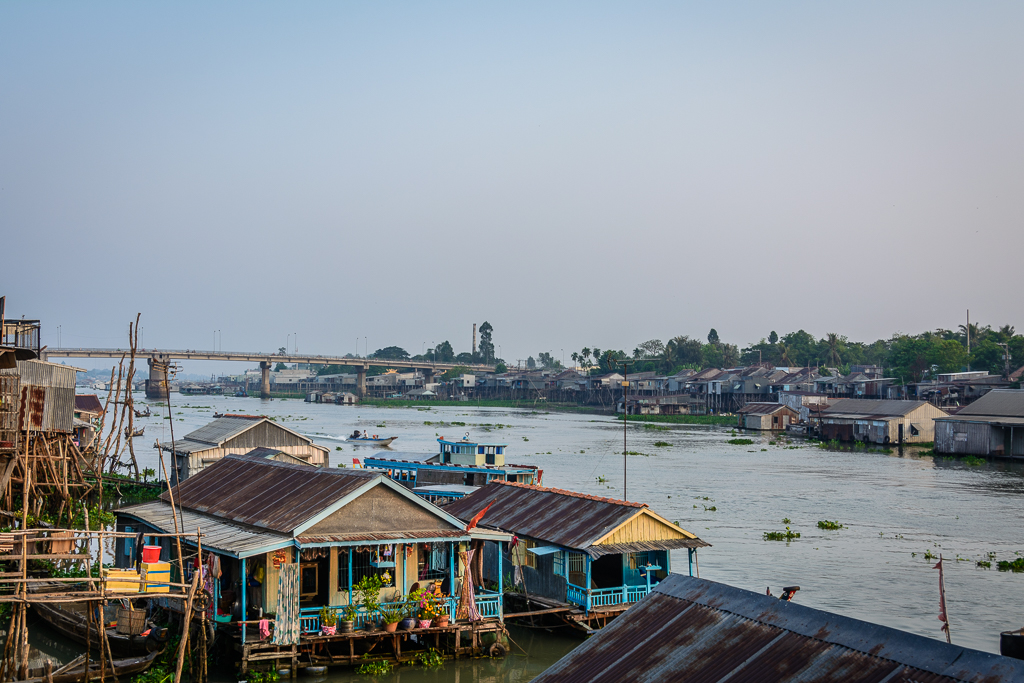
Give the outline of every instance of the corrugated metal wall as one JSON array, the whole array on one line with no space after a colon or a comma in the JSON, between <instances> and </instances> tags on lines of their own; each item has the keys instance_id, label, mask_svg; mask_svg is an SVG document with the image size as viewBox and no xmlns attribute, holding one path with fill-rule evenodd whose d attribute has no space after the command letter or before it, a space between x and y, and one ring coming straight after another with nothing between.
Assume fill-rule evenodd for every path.
<instances>
[{"instance_id":1,"label":"corrugated metal wall","mask_svg":"<svg viewBox=\"0 0 1024 683\"><path fill-rule=\"evenodd\" d=\"M955 454L990 455L991 428L988 424L957 421L944 421L940 420L935 422L935 452ZM1024 440L1021 441L1022 452L1024 452ZM1018 440L1015 433L1015 443Z\"/></svg>"},{"instance_id":2,"label":"corrugated metal wall","mask_svg":"<svg viewBox=\"0 0 1024 683\"><path fill-rule=\"evenodd\" d=\"M69 433L73 431L73 425L75 402L75 387L77 372L74 368L36 360L18 361L21 389L24 401L25 394L40 395L43 402L41 420L29 419L29 428L34 431L53 431ZM41 388L43 392L35 391L31 388ZM23 423L20 428L26 428Z\"/></svg>"}]
</instances>

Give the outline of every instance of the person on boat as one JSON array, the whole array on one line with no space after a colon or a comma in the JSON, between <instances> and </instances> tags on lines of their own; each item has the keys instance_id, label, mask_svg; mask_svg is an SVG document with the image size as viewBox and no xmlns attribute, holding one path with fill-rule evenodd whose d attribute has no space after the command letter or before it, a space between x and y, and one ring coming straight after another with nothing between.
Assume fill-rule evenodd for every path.
<instances>
[{"instance_id":1,"label":"person on boat","mask_svg":"<svg viewBox=\"0 0 1024 683\"><path fill-rule=\"evenodd\" d=\"M370 438L369 437L366 430L364 430L362 434L362 438L366 439Z\"/></svg>"},{"instance_id":2,"label":"person on boat","mask_svg":"<svg viewBox=\"0 0 1024 683\"><path fill-rule=\"evenodd\" d=\"M350 438L352 439L356 439L360 438L360 432L357 428L353 433Z\"/></svg>"}]
</instances>

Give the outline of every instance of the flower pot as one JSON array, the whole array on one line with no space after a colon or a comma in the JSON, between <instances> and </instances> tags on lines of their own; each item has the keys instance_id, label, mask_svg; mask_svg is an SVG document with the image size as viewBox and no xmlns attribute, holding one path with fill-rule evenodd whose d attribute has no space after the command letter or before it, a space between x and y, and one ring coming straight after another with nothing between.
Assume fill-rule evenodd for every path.
<instances>
[{"instance_id":1,"label":"flower pot","mask_svg":"<svg viewBox=\"0 0 1024 683\"><path fill-rule=\"evenodd\" d=\"M349 620L339 620L337 626L337 633L351 633L354 629L354 622Z\"/></svg>"},{"instance_id":2,"label":"flower pot","mask_svg":"<svg viewBox=\"0 0 1024 683\"><path fill-rule=\"evenodd\" d=\"M450 618L448 614L443 614L437 618L437 627L447 627Z\"/></svg>"},{"instance_id":3,"label":"flower pot","mask_svg":"<svg viewBox=\"0 0 1024 683\"><path fill-rule=\"evenodd\" d=\"M384 625L384 629L386 632L393 633L397 630L398 622L390 623Z\"/></svg>"},{"instance_id":4,"label":"flower pot","mask_svg":"<svg viewBox=\"0 0 1024 683\"><path fill-rule=\"evenodd\" d=\"M432 620L428 619L420 619L418 623L418 627L422 629L426 629L431 628Z\"/></svg>"},{"instance_id":5,"label":"flower pot","mask_svg":"<svg viewBox=\"0 0 1024 683\"><path fill-rule=\"evenodd\" d=\"M327 626L325 625L321 627L321 635L326 636L335 635L337 626Z\"/></svg>"},{"instance_id":6,"label":"flower pot","mask_svg":"<svg viewBox=\"0 0 1024 683\"><path fill-rule=\"evenodd\" d=\"M416 619L412 617L408 617L399 622L399 628L403 630L410 630L416 627Z\"/></svg>"}]
</instances>

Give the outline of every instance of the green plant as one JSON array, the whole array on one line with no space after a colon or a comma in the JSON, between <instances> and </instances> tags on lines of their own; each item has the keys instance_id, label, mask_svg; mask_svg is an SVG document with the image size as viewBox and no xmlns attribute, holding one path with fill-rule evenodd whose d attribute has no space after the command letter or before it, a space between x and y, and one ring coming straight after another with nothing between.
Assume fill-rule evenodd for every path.
<instances>
[{"instance_id":1,"label":"green plant","mask_svg":"<svg viewBox=\"0 0 1024 683\"><path fill-rule=\"evenodd\" d=\"M800 538L801 534L798 532L793 532L788 525L785 532L779 531L764 532L763 536L763 540L768 541L786 541L788 542L797 538Z\"/></svg>"},{"instance_id":2,"label":"green plant","mask_svg":"<svg viewBox=\"0 0 1024 683\"><path fill-rule=\"evenodd\" d=\"M1012 561L999 561L996 568L1000 571L1024 572L1024 558L1020 557Z\"/></svg>"},{"instance_id":3,"label":"green plant","mask_svg":"<svg viewBox=\"0 0 1024 683\"><path fill-rule=\"evenodd\" d=\"M988 569L991 568L991 561L980 560L976 562L976 566L980 568L984 568Z\"/></svg>"},{"instance_id":4,"label":"green plant","mask_svg":"<svg viewBox=\"0 0 1024 683\"><path fill-rule=\"evenodd\" d=\"M358 607L354 604L349 604L344 607L342 611L343 619L346 621L355 622L358 617Z\"/></svg>"},{"instance_id":5,"label":"green plant","mask_svg":"<svg viewBox=\"0 0 1024 683\"><path fill-rule=\"evenodd\" d=\"M379 575L375 574L369 574L363 576L355 586L355 592L361 605L366 613L368 617L372 618L380 609L380 599L379 594L384 585Z\"/></svg>"},{"instance_id":6,"label":"green plant","mask_svg":"<svg viewBox=\"0 0 1024 683\"><path fill-rule=\"evenodd\" d=\"M417 654L415 660L423 667L427 669L435 669L443 667L444 659L440 652L436 648L431 648L426 651Z\"/></svg>"},{"instance_id":7,"label":"green plant","mask_svg":"<svg viewBox=\"0 0 1024 683\"><path fill-rule=\"evenodd\" d=\"M978 466L986 464L986 460L975 456L968 455L962 458L960 461L969 466Z\"/></svg>"},{"instance_id":8,"label":"green plant","mask_svg":"<svg viewBox=\"0 0 1024 683\"><path fill-rule=\"evenodd\" d=\"M659 447L667 447L672 445L668 442L662 441L656 441L655 443L654 441L654 446Z\"/></svg>"},{"instance_id":9,"label":"green plant","mask_svg":"<svg viewBox=\"0 0 1024 683\"><path fill-rule=\"evenodd\" d=\"M406 616L407 608L403 603L402 605L397 605L385 607L381 607L377 610L383 623L388 624L396 623L402 620Z\"/></svg>"},{"instance_id":10,"label":"green plant","mask_svg":"<svg viewBox=\"0 0 1024 683\"><path fill-rule=\"evenodd\" d=\"M791 522L790 518L786 517L781 521L785 524L790 524Z\"/></svg>"},{"instance_id":11,"label":"green plant","mask_svg":"<svg viewBox=\"0 0 1024 683\"><path fill-rule=\"evenodd\" d=\"M336 626L338 619L336 611L325 606L321 609L319 617L321 625L329 627Z\"/></svg>"},{"instance_id":12,"label":"green plant","mask_svg":"<svg viewBox=\"0 0 1024 683\"><path fill-rule=\"evenodd\" d=\"M930 550L926 550L924 554L924 558L927 560L931 560L938 559L936 555L931 552Z\"/></svg>"},{"instance_id":13,"label":"green plant","mask_svg":"<svg viewBox=\"0 0 1024 683\"><path fill-rule=\"evenodd\" d=\"M272 670L264 672L250 670L247 675L246 680L250 683L276 683L279 679L279 675L276 670Z\"/></svg>"},{"instance_id":14,"label":"green plant","mask_svg":"<svg viewBox=\"0 0 1024 683\"><path fill-rule=\"evenodd\" d=\"M817 522L818 528L825 530L839 530L846 527L837 521L822 520Z\"/></svg>"},{"instance_id":15,"label":"green plant","mask_svg":"<svg viewBox=\"0 0 1024 683\"><path fill-rule=\"evenodd\" d=\"M733 445L751 445L755 442L751 439L743 438L735 438L727 440L727 443Z\"/></svg>"},{"instance_id":16,"label":"green plant","mask_svg":"<svg viewBox=\"0 0 1024 683\"><path fill-rule=\"evenodd\" d=\"M394 664L384 660L379 660L372 662L366 662L362 664L355 670L357 674L374 676L381 675L385 675L391 673Z\"/></svg>"}]
</instances>

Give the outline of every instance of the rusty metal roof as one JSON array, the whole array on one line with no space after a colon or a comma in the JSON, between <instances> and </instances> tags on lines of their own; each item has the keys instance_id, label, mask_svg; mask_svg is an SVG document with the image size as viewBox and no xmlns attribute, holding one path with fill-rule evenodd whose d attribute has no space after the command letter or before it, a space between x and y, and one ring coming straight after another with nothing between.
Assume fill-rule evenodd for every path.
<instances>
[{"instance_id":1,"label":"rusty metal roof","mask_svg":"<svg viewBox=\"0 0 1024 683\"><path fill-rule=\"evenodd\" d=\"M781 403L759 402L750 402L735 412L739 414L759 414L768 415L783 409L793 412L796 412L786 404Z\"/></svg>"},{"instance_id":2,"label":"rusty metal roof","mask_svg":"<svg viewBox=\"0 0 1024 683\"><path fill-rule=\"evenodd\" d=\"M1003 390L993 390L978 399L960 410L957 414L961 416L1009 417L1024 418L1024 390Z\"/></svg>"},{"instance_id":3,"label":"rusty metal roof","mask_svg":"<svg viewBox=\"0 0 1024 683\"><path fill-rule=\"evenodd\" d=\"M870 419L905 416L924 405L929 405L926 401L914 400L880 400L858 399L843 399L835 402L824 411L825 415L834 414L841 414L845 416L863 416Z\"/></svg>"},{"instance_id":4,"label":"rusty metal roof","mask_svg":"<svg viewBox=\"0 0 1024 683\"><path fill-rule=\"evenodd\" d=\"M100 414L104 412L103 405L96 394L75 395L75 410Z\"/></svg>"},{"instance_id":5,"label":"rusty metal roof","mask_svg":"<svg viewBox=\"0 0 1024 683\"><path fill-rule=\"evenodd\" d=\"M647 508L645 504L587 495L575 492L512 482L492 481L478 491L445 506L444 510L467 522L494 500L494 502L479 523L521 535L566 547L590 552L593 543ZM708 545L698 539L687 539L698 542L693 547Z\"/></svg>"},{"instance_id":6,"label":"rusty metal roof","mask_svg":"<svg viewBox=\"0 0 1024 683\"><path fill-rule=\"evenodd\" d=\"M385 475L373 470L314 468L268 460L233 456L229 455L185 480L175 490L175 503L183 508L239 523L286 533L290 533L346 496L368 483ZM166 491L160 496L164 500L170 500Z\"/></svg>"},{"instance_id":7,"label":"rusty metal roof","mask_svg":"<svg viewBox=\"0 0 1024 683\"><path fill-rule=\"evenodd\" d=\"M649 683L664 681L756 681L766 683L862 681L893 683L951 683L956 681L989 682L1024 680L1024 662L958 646L706 580L675 574L662 581L649 595L535 679L535 683L570 681L609 682L630 681Z\"/></svg>"},{"instance_id":8,"label":"rusty metal roof","mask_svg":"<svg viewBox=\"0 0 1024 683\"><path fill-rule=\"evenodd\" d=\"M298 537L299 544L316 544L362 542L370 543L379 542L393 542L414 539L425 541L432 539L455 539L470 540L471 534L461 529L448 530L438 529L430 530L385 532L358 532L342 534L304 534Z\"/></svg>"}]
</instances>

